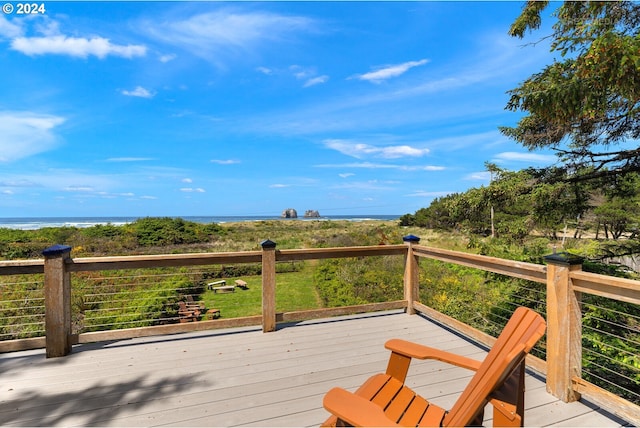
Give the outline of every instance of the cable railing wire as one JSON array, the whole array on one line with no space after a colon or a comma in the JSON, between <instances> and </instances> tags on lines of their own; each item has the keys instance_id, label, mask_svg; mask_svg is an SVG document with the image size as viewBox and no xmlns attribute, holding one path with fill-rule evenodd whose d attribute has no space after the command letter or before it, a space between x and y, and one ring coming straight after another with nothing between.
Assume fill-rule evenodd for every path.
<instances>
[{"instance_id":1,"label":"cable railing wire","mask_svg":"<svg viewBox=\"0 0 640 428\"><path fill-rule=\"evenodd\" d=\"M608 332L607 331L590 326L583 326L583 330L588 330L599 333L600 334L604 336L612 337L623 341L630 341L635 344L639 344L637 342L633 341L632 340L622 336Z\"/></svg>"},{"instance_id":2,"label":"cable railing wire","mask_svg":"<svg viewBox=\"0 0 640 428\"><path fill-rule=\"evenodd\" d=\"M610 357L601 353L593 351L589 349L585 349L583 352L586 354L590 354L597 358L592 362L592 365L600 368L603 370L607 371L616 376L624 378L632 382L637 382L634 379L629 377L618 371L615 371L609 367L603 365L596 362L605 360L613 363L613 365L626 368L631 372L636 372L640 373L640 369L624 362L617 361Z\"/></svg>"},{"instance_id":3,"label":"cable railing wire","mask_svg":"<svg viewBox=\"0 0 640 428\"><path fill-rule=\"evenodd\" d=\"M202 292L208 292L206 284L216 279L215 274L208 270L191 270L177 269L161 273L148 273L136 268L130 275L119 272L114 276L103 273L78 273L77 281L72 280L72 305L74 313L74 329L79 332L88 331L120 329L132 326L149 326L162 324L183 322L187 316L191 320L211 319L206 317L206 309L200 310L199 316L180 315L178 301L184 301L191 295L196 302ZM232 305L236 312L252 306L238 303ZM214 298L218 301L225 299L220 293ZM154 309L149 309L150 304Z\"/></svg>"}]
</instances>

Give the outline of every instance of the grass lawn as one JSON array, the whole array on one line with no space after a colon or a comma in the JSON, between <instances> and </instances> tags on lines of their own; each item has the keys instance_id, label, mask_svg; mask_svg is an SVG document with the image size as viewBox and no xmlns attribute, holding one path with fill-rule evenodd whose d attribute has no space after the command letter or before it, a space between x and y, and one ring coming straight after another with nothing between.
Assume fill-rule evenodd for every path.
<instances>
[{"instance_id":1,"label":"grass lawn","mask_svg":"<svg viewBox=\"0 0 640 428\"><path fill-rule=\"evenodd\" d=\"M215 293L211 290L207 290L199 297L205 304L207 309L215 308L220 309L222 318L233 318L262 314L262 285L260 276L247 276L236 278L226 278L227 285L233 285L236 279L242 279L247 283L248 289L235 288L235 292L221 292ZM277 273L276 278L276 311L281 312L321 308L321 302L313 282L314 269L310 263L306 263L304 268L300 272L286 273Z\"/></svg>"}]
</instances>

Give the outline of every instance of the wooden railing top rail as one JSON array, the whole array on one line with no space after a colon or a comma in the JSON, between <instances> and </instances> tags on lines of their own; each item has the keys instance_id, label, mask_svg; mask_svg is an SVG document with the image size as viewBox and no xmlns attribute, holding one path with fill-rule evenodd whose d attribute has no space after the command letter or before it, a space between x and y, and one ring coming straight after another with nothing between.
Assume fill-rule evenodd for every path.
<instances>
[{"instance_id":1,"label":"wooden railing top rail","mask_svg":"<svg viewBox=\"0 0 640 428\"><path fill-rule=\"evenodd\" d=\"M429 247L419 245L413 247L414 254L420 257L425 257L488 271L542 283L546 283L546 266L537 264L510 260L475 254Z\"/></svg>"},{"instance_id":2,"label":"wooden railing top rail","mask_svg":"<svg viewBox=\"0 0 640 428\"><path fill-rule=\"evenodd\" d=\"M592 273L581 271L573 271L569 273L574 290L630 303L635 304L640 304L640 282L633 280Z\"/></svg>"},{"instance_id":3,"label":"wooden railing top rail","mask_svg":"<svg viewBox=\"0 0 640 428\"><path fill-rule=\"evenodd\" d=\"M44 260L40 259L33 259L31 260L22 260L4 261L0 261L0 275L9 275L32 274L44 274Z\"/></svg>"},{"instance_id":4,"label":"wooden railing top rail","mask_svg":"<svg viewBox=\"0 0 640 428\"><path fill-rule=\"evenodd\" d=\"M162 254L150 255L92 257L72 258L67 261L67 269L71 272L109 270L147 268L195 266L241 263L259 263L262 259L262 251L254 251L211 253ZM406 245L394 245L368 246L276 250L276 261L287 261L374 256L395 255L401 255L406 253L407 249ZM21 261L0 261L0 275L44 273L44 260L23 260Z\"/></svg>"},{"instance_id":5,"label":"wooden railing top rail","mask_svg":"<svg viewBox=\"0 0 640 428\"><path fill-rule=\"evenodd\" d=\"M348 247L314 248L312 249L288 249L276 251L276 261L282 261L311 260L334 258L341 258L390 255L402 255L407 253L407 245L399 245L362 246Z\"/></svg>"},{"instance_id":6,"label":"wooden railing top rail","mask_svg":"<svg viewBox=\"0 0 640 428\"><path fill-rule=\"evenodd\" d=\"M69 259L67 263L68 270L72 272L146 268L171 267L196 266L221 264L240 263L260 263L262 256L262 251L246 251L244 252L205 253L170 254L126 256L95 257Z\"/></svg>"}]
</instances>

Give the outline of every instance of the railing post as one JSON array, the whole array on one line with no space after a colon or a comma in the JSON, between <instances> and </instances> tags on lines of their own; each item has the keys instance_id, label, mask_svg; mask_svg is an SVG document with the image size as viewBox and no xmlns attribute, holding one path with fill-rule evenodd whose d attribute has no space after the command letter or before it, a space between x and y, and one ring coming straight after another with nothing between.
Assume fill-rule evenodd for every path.
<instances>
[{"instance_id":1,"label":"railing post","mask_svg":"<svg viewBox=\"0 0 640 428\"><path fill-rule=\"evenodd\" d=\"M262 319L263 332L270 332L276 330L276 300L275 296L276 278L276 259L275 255L276 243L270 240L261 241L262 251Z\"/></svg>"},{"instance_id":2,"label":"railing post","mask_svg":"<svg viewBox=\"0 0 640 428\"><path fill-rule=\"evenodd\" d=\"M71 285L70 274L66 268L66 262L70 257L71 246L55 245L46 249L42 253L45 258L44 265L44 293L45 315L46 353L46 358L66 356L71 352Z\"/></svg>"},{"instance_id":3,"label":"railing post","mask_svg":"<svg viewBox=\"0 0 640 428\"><path fill-rule=\"evenodd\" d=\"M583 258L563 252L543 257L547 263L547 372L546 383L547 391L565 402L577 401L581 396L573 389L572 380L574 376L581 376L582 366L582 320L580 302L581 298L580 293L574 291L570 277L570 272L582 269Z\"/></svg>"},{"instance_id":4,"label":"railing post","mask_svg":"<svg viewBox=\"0 0 640 428\"><path fill-rule=\"evenodd\" d=\"M413 251L413 245L417 245L420 240L419 236L409 235L402 238L407 246L407 252L405 261L404 280L404 298L407 302L406 314L412 315L416 313L416 310L414 309L413 302L419 299L419 265L418 258Z\"/></svg>"}]
</instances>

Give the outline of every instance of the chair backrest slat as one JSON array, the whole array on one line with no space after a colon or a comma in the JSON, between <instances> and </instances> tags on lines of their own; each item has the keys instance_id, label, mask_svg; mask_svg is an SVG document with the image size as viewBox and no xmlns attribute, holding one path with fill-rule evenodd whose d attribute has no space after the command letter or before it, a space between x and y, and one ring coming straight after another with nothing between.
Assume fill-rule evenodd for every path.
<instances>
[{"instance_id":1,"label":"chair backrest slat","mask_svg":"<svg viewBox=\"0 0 640 428\"><path fill-rule=\"evenodd\" d=\"M546 324L542 317L531 309L520 307L514 313L488 354L478 370L443 421L443 426L467 426L475 416L488 402L490 394L502 385L516 367L522 362L526 355L539 339L544 335Z\"/></svg>"}]
</instances>

